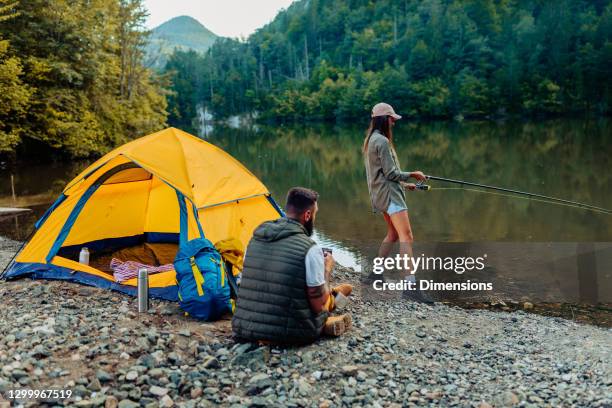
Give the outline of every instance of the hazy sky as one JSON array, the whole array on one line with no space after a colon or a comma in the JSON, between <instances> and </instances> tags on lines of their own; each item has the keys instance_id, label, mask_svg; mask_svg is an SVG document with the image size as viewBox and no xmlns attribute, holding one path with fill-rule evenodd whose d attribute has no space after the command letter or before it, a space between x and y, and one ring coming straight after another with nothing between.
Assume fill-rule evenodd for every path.
<instances>
[{"instance_id":1,"label":"hazy sky","mask_svg":"<svg viewBox=\"0 0 612 408\"><path fill-rule=\"evenodd\" d=\"M271 21L281 8L287 8L294 0L145 0L145 4L149 10L150 16L147 24L149 28L153 28L174 17L182 15L188 15L195 18L217 35L229 37L235 37L248 36L258 28Z\"/></svg>"}]
</instances>

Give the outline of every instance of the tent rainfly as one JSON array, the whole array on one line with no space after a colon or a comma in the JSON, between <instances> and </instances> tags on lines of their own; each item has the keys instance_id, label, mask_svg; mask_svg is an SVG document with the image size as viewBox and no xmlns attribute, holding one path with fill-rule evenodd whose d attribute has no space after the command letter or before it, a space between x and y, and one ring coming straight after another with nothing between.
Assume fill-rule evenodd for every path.
<instances>
[{"instance_id":1,"label":"tent rainfly","mask_svg":"<svg viewBox=\"0 0 612 408\"><path fill-rule=\"evenodd\" d=\"M195 207L206 236L212 243L227 239L237 239L245 248L256 226L265 221L284 215L263 183L239 162L221 149L201 139L175 128L164 130L132 141L110 152L91 165L69 183L55 202L35 225L35 233L3 275L7 279L28 276L33 278L67 280L135 295L136 291L136 277L118 284L111 273L78 262L78 254L83 247L87 247L91 254L107 253L145 243L178 243L179 219L178 191L184 196L189 208ZM151 297L178 301L175 271L171 270L151 275L149 279ZM189 211L189 239L194 238L198 232L195 221L196 211Z\"/></svg>"}]
</instances>

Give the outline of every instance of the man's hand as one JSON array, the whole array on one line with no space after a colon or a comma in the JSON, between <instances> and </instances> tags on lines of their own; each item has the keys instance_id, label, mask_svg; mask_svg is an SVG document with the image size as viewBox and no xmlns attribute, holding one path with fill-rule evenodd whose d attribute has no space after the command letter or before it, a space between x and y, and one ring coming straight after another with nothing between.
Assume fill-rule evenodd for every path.
<instances>
[{"instance_id":1,"label":"man's hand","mask_svg":"<svg viewBox=\"0 0 612 408\"><path fill-rule=\"evenodd\" d=\"M327 273L332 273L330 272L334 269L335 263L335 261L331 253L327 252L325 252L324 255L325 269Z\"/></svg>"},{"instance_id":2,"label":"man's hand","mask_svg":"<svg viewBox=\"0 0 612 408\"><path fill-rule=\"evenodd\" d=\"M410 176L418 181L426 181L427 178L426 177L423 172L419 171L415 171L410 173Z\"/></svg>"}]
</instances>

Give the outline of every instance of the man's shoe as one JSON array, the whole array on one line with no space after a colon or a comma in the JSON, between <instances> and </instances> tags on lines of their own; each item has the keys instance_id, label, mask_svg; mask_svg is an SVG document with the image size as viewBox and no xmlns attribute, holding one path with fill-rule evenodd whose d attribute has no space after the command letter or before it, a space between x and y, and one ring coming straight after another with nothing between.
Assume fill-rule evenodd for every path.
<instances>
[{"instance_id":1,"label":"man's shoe","mask_svg":"<svg viewBox=\"0 0 612 408\"><path fill-rule=\"evenodd\" d=\"M343 295L347 297L352 293L353 287L351 284L345 283L337 286L332 289L332 292L334 295L338 293L342 293Z\"/></svg>"},{"instance_id":2,"label":"man's shoe","mask_svg":"<svg viewBox=\"0 0 612 408\"><path fill-rule=\"evenodd\" d=\"M402 298L415 302L429 304L433 304L434 300L428 295L423 291L419 289L415 289L413 290L404 290L402 294Z\"/></svg>"},{"instance_id":3,"label":"man's shoe","mask_svg":"<svg viewBox=\"0 0 612 408\"><path fill-rule=\"evenodd\" d=\"M325 335L337 337L345 333L352 325L352 320L350 315L340 315L338 316L332 316L327 319L324 326L323 332Z\"/></svg>"},{"instance_id":4,"label":"man's shoe","mask_svg":"<svg viewBox=\"0 0 612 408\"><path fill-rule=\"evenodd\" d=\"M345 314L340 316L344 317L343 318L345 326L345 331L350 331L352 328L352 319L350 314Z\"/></svg>"}]
</instances>

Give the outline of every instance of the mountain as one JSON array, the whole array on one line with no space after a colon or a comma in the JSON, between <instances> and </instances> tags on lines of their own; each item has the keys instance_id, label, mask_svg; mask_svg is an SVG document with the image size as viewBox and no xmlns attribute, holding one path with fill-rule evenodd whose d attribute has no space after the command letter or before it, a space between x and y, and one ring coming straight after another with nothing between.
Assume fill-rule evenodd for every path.
<instances>
[{"instance_id":1,"label":"mountain","mask_svg":"<svg viewBox=\"0 0 612 408\"><path fill-rule=\"evenodd\" d=\"M149 44L146 49L147 56L146 60L148 65L161 70L176 47L182 50L193 50L203 53L216 41L217 35L213 33L194 18L187 16L180 16L171 19L152 30Z\"/></svg>"}]
</instances>

